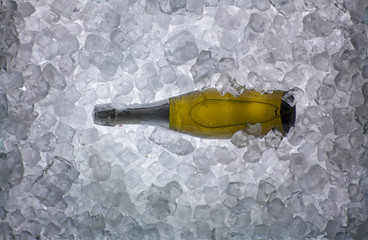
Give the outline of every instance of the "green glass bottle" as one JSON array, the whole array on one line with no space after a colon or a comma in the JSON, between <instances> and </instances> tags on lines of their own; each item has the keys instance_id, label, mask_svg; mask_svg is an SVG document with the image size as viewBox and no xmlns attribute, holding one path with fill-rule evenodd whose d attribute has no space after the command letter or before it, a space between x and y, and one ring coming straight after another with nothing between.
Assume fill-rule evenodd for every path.
<instances>
[{"instance_id":1,"label":"green glass bottle","mask_svg":"<svg viewBox=\"0 0 368 240\"><path fill-rule=\"evenodd\" d=\"M144 105L132 105L125 109L115 109L109 104L96 105L93 112L94 123L106 126L114 126L122 124L146 124L162 126L166 127L172 130L195 136L214 138L229 138L236 132L249 126L257 123L261 128L259 135L264 135L273 129L278 129L284 136L295 123L295 106L290 106L283 98L286 93L285 91L274 91L271 93L262 93L252 90L244 90L240 95L236 97L229 93L221 94L215 89L208 89L203 91L196 91L185 94L162 101Z\"/></svg>"}]
</instances>

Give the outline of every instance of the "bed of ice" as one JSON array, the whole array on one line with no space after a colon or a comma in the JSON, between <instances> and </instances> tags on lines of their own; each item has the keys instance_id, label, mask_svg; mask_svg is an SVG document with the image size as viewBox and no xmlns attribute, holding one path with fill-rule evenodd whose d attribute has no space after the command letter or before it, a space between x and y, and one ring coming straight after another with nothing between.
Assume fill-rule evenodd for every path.
<instances>
[{"instance_id":1,"label":"bed of ice","mask_svg":"<svg viewBox=\"0 0 368 240\"><path fill-rule=\"evenodd\" d=\"M367 148L368 118L368 34L368 2L363 0L70 0L0 0L0 152L0 239L160 239L164 240L217 239L235 240L254 239L368 239L368 152ZM110 102L119 108L134 103L146 103L209 87L216 87L221 91L236 94L244 87L265 91L276 89L291 90L298 100L296 125L285 138L275 131L262 138L256 138L237 131L231 140L201 139L151 126L124 126L112 128L93 125L91 114L94 104Z\"/></svg>"}]
</instances>

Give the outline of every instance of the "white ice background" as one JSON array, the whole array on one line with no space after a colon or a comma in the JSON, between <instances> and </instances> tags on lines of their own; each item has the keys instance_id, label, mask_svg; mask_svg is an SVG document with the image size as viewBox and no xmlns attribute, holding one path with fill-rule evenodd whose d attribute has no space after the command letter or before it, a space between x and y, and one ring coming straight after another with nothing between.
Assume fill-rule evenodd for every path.
<instances>
[{"instance_id":1,"label":"white ice background","mask_svg":"<svg viewBox=\"0 0 368 240\"><path fill-rule=\"evenodd\" d=\"M263 239L368 239L368 153L367 149L368 117L368 57L368 2L364 0L92 0L0 0L0 239L183 239L224 239L228 240ZM158 127L125 125L113 128L94 125L91 114L94 104L111 103L117 107L157 101L207 87L214 87L223 92L239 93L239 89L246 88L267 91L278 89L289 90L298 98L296 123L286 138L274 131L261 139L237 132L232 139L222 140L196 138Z\"/></svg>"}]
</instances>

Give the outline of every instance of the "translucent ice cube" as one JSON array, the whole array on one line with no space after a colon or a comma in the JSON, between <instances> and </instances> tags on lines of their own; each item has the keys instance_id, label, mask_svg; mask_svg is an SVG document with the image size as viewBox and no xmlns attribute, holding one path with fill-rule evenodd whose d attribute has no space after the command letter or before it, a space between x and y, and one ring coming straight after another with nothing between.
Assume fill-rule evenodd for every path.
<instances>
[{"instance_id":1,"label":"translucent ice cube","mask_svg":"<svg viewBox=\"0 0 368 240\"><path fill-rule=\"evenodd\" d=\"M168 62L174 65L181 65L193 59L198 56L199 52L199 50L195 41L195 39L192 33L188 31L183 31L176 34L167 40L164 44L165 52Z\"/></svg>"}]
</instances>

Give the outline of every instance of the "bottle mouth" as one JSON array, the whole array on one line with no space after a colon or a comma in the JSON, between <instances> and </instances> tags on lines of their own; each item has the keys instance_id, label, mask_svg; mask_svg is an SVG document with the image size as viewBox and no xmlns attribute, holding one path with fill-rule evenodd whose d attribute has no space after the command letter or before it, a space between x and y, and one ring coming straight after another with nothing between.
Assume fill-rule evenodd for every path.
<instances>
[{"instance_id":1,"label":"bottle mouth","mask_svg":"<svg viewBox=\"0 0 368 240\"><path fill-rule=\"evenodd\" d=\"M284 132L284 135L287 135L291 128L292 127L295 125L296 113L296 107L294 106L290 106L286 101L282 100L281 103L280 113L281 117L282 124Z\"/></svg>"},{"instance_id":2,"label":"bottle mouth","mask_svg":"<svg viewBox=\"0 0 368 240\"><path fill-rule=\"evenodd\" d=\"M112 104L99 104L94 107L93 112L92 114L94 123L98 125L109 126L115 126L118 113L117 115L117 110L110 105Z\"/></svg>"}]
</instances>

